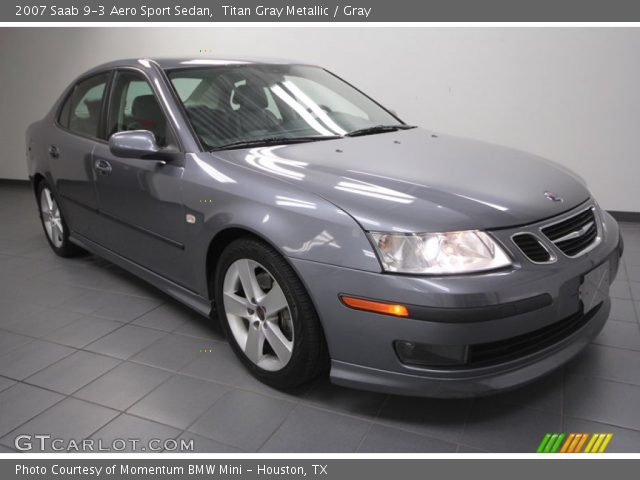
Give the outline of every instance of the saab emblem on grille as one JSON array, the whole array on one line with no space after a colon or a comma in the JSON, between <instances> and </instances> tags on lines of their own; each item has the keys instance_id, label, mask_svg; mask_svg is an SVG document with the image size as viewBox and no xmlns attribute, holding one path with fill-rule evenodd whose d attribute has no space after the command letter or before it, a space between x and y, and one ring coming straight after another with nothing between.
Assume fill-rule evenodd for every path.
<instances>
[{"instance_id":1,"label":"saab emblem on grille","mask_svg":"<svg viewBox=\"0 0 640 480\"><path fill-rule=\"evenodd\" d=\"M564 199L555 193L551 191L545 191L544 194L545 197L550 200L554 202L562 202L565 200Z\"/></svg>"}]
</instances>

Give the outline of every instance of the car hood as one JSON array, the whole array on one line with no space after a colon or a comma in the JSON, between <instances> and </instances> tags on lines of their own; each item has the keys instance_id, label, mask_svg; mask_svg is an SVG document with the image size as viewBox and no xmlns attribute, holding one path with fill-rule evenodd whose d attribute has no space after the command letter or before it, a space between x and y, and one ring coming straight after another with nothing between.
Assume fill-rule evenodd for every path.
<instances>
[{"instance_id":1,"label":"car hood","mask_svg":"<svg viewBox=\"0 0 640 480\"><path fill-rule=\"evenodd\" d=\"M216 157L289 182L306 191L310 191L339 207L357 220L365 230L414 232L501 228L530 223L559 214L576 206L588 199L590 194L583 181L564 167L539 157L512 149L461 138L433 134L421 128L400 131L298 144L212 152ZM544 192L551 192L563 200L557 201L548 199Z\"/></svg>"}]
</instances>

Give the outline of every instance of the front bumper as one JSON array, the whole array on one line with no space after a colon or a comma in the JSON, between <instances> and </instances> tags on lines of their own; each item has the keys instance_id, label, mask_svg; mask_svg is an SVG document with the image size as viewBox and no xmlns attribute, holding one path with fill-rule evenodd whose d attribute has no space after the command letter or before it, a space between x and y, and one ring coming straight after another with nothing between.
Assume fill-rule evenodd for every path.
<instances>
[{"instance_id":1,"label":"front bumper","mask_svg":"<svg viewBox=\"0 0 640 480\"><path fill-rule=\"evenodd\" d=\"M495 343L553 327L564 319L576 317L582 308L578 292L584 274L606 261L611 263L611 281L615 276L622 247L618 226L611 216L604 212L602 242L593 250L578 258L559 258L555 264L535 265L514 251L510 252L516 260L511 269L474 275L432 277L400 275L367 272L301 260L291 259L311 295L322 322L332 359L331 378L334 383L362 389L419 396L448 397L483 395L529 382L557 368L574 356L597 336L611 312L608 298L575 329L553 343L520 356L495 363L464 368L427 368L408 365L401 362L394 348L394 341L404 340L432 345L471 345ZM412 318L402 318L350 309L339 301L339 293L410 305L420 313ZM494 232L506 245L511 231Z\"/></svg>"}]
</instances>

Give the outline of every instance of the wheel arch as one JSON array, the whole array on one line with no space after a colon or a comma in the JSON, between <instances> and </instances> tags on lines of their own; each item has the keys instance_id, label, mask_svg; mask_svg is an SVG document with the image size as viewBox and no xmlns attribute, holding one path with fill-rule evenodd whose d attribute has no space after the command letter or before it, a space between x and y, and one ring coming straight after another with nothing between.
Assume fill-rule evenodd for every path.
<instances>
[{"instance_id":1,"label":"wheel arch","mask_svg":"<svg viewBox=\"0 0 640 480\"><path fill-rule=\"evenodd\" d=\"M303 284L313 303L313 297L310 292L306 283L292 263L277 244L255 231L245 226L229 226L216 233L216 234L210 241L207 249L206 258L206 280L208 297L212 300L215 296L214 286L215 274L220 257L225 248L234 241L244 237L252 238L265 244L277 252L293 270Z\"/></svg>"},{"instance_id":2,"label":"wheel arch","mask_svg":"<svg viewBox=\"0 0 640 480\"><path fill-rule=\"evenodd\" d=\"M38 188L41 182L46 181L46 177L42 174L38 172L33 175L31 185L32 183L32 189L35 196L37 197L37 194Z\"/></svg>"}]
</instances>

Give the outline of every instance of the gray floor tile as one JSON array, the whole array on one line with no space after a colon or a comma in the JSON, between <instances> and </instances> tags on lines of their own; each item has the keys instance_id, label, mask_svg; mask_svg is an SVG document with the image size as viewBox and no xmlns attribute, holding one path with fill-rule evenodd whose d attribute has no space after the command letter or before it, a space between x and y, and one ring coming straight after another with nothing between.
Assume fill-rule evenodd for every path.
<instances>
[{"instance_id":1,"label":"gray floor tile","mask_svg":"<svg viewBox=\"0 0 640 480\"><path fill-rule=\"evenodd\" d=\"M17 383L16 382L16 381L5 377L0 377L0 392L7 389Z\"/></svg>"},{"instance_id":2,"label":"gray floor tile","mask_svg":"<svg viewBox=\"0 0 640 480\"><path fill-rule=\"evenodd\" d=\"M217 342L212 344L213 351L197 356L194 360L181 369L181 373L213 381L232 385L241 386L247 377L247 372L241 363L237 358L229 345Z\"/></svg>"},{"instance_id":3,"label":"gray floor tile","mask_svg":"<svg viewBox=\"0 0 640 480\"><path fill-rule=\"evenodd\" d=\"M18 334L13 333L6 331L2 331L0 334L0 355L4 355L14 349L22 346L34 340L33 338Z\"/></svg>"},{"instance_id":4,"label":"gray floor tile","mask_svg":"<svg viewBox=\"0 0 640 480\"><path fill-rule=\"evenodd\" d=\"M102 307L109 305L110 302L114 301L114 295L105 291L86 288L77 288L77 294L60 303L57 307L63 309L84 314L90 314Z\"/></svg>"},{"instance_id":5,"label":"gray floor tile","mask_svg":"<svg viewBox=\"0 0 640 480\"><path fill-rule=\"evenodd\" d=\"M73 395L78 398L87 400L119 410L125 410L131 406L171 376L169 372L146 366L128 362L124 362L101 377L86 386Z\"/></svg>"},{"instance_id":6,"label":"gray floor tile","mask_svg":"<svg viewBox=\"0 0 640 480\"><path fill-rule=\"evenodd\" d=\"M68 263L64 263L59 267L45 273L40 276L40 280L55 283L60 283L80 287L84 287L94 289L102 289L107 288L111 280L110 276L106 273L104 269L79 267Z\"/></svg>"},{"instance_id":7,"label":"gray floor tile","mask_svg":"<svg viewBox=\"0 0 640 480\"><path fill-rule=\"evenodd\" d=\"M212 343L212 351L198 356L190 363L179 371L184 374L211 381L238 387L267 395L288 399L293 401L297 401L301 393L305 392L311 385L306 385L291 391L283 391L274 389L259 381L250 374L234 353L228 343Z\"/></svg>"},{"instance_id":8,"label":"gray floor tile","mask_svg":"<svg viewBox=\"0 0 640 480\"><path fill-rule=\"evenodd\" d=\"M69 324L81 316L76 313L61 310L51 309L47 309L29 318L19 320L6 326L5 328L15 333L37 337L44 337Z\"/></svg>"},{"instance_id":9,"label":"gray floor tile","mask_svg":"<svg viewBox=\"0 0 640 480\"><path fill-rule=\"evenodd\" d=\"M497 394L491 397L497 402L503 402L555 413L562 413L563 371L558 370L527 385L502 393Z\"/></svg>"},{"instance_id":10,"label":"gray floor tile","mask_svg":"<svg viewBox=\"0 0 640 480\"><path fill-rule=\"evenodd\" d=\"M328 378L322 377L315 382L308 392L301 397L302 403L309 403L320 406L325 409L330 410L340 411L372 419L377 416L387 396L388 395L357 390L338 386L331 384Z\"/></svg>"},{"instance_id":11,"label":"gray floor tile","mask_svg":"<svg viewBox=\"0 0 640 480\"><path fill-rule=\"evenodd\" d=\"M565 415L633 429L640 430L640 387L601 379L576 376L568 376L565 380L564 410Z\"/></svg>"},{"instance_id":12,"label":"gray floor tile","mask_svg":"<svg viewBox=\"0 0 640 480\"><path fill-rule=\"evenodd\" d=\"M478 399L474 404L462 437L460 443L494 452L509 452L534 453L540 441L547 432L560 431L562 425L561 414L531 409L520 406L503 404L495 401L490 398Z\"/></svg>"},{"instance_id":13,"label":"gray floor tile","mask_svg":"<svg viewBox=\"0 0 640 480\"><path fill-rule=\"evenodd\" d=\"M37 278L28 280L28 288L21 288L14 294L14 299L23 303L36 305L47 308L53 308L66 299L76 294L76 290L73 286L57 283L46 282Z\"/></svg>"},{"instance_id":14,"label":"gray floor tile","mask_svg":"<svg viewBox=\"0 0 640 480\"><path fill-rule=\"evenodd\" d=\"M640 355L634 351L620 349L597 345L591 345L568 365L566 370L567 374L601 378L613 380L631 384L640 385Z\"/></svg>"},{"instance_id":15,"label":"gray floor tile","mask_svg":"<svg viewBox=\"0 0 640 480\"><path fill-rule=\"evenodd\" d=\"M463 429L472 404L472 400L464 399L458 399L452 400L404 397L400 396L391 396L384 406L377 420L378 423L432 437L443 439L454 443L458 441Z\"/></svg>"},{"instance_id":16,"label":"gray floor tile","mask_svg":"<svg viewBox=\"0 0 640 480\"><path fill-rule=\"evenodd\" d=\"M26 256L8 255L0 261L0 268L2 268L3 274L14 279L17 277L28 279L39 276L57 267L39 261L38 259L25 257Z\"/></svg>"},{"instance_id":17,"label":"gray floor tile","mask_svg":"<svg viewBox=\"0 0 640 480\"><path fill-rule=\"evenodd\" d=\"M609 320L600 334L594 341L595 344L640 351L640 324L613 320Z\"/></svg>"},{"instance_id":18,"label":"gray floor tile","mask_svg":"<svg viewBox=\"0 0 640 480\"><path fill-rule=\"evenodd\" d=\"M369 423L352 417L320 410L312 407L298 406L260 450L262 452L300 452L304 453L319 452L333 453L338 452L352 453L356 451L369 427Z\"/></svg>"},{"instance_id":19,"label":"gray floor tile","mask_svg":"<svg viewBox=\"0 0 640 480\"><path fill-rule=\"evenodd\" d=\"M25 320L45 311L44 307L31 304L26 304L13 300L0 301L0 327L4 328L8 325L12 324L21 320ZM0 286L0 291L2 290Z\"/></svg>"},{"instance_id":20,"label":"gray floor tile","mask_svg":"<svg viewBox=\"0 0 640 480\"><path fill-rule=\"evenodd\" d=\"M132 357L130 360L141 363L157 367L174 371L178 371L192 361L199 355L208 355L208 349L213 348L212 342L209 340L175 334L167 334Z\"/></svg>"},{"instance_id":21,"label":"gray floor tile","mask_svg":"<svg viewBox=\"0 0 640 480\"><path fill-rule=\"evenodd\" d=\"M637 282L640 282L640 265L632 265L626 267L627 275L629 280Z\"/></svg>"},{"instance_id":22,"label":"gray floor tile","mask_svg":"<svg viewBox=\"0 0 640 480\"><path fill-rule=\"evenodd\" d=\"M29 376L74 352L73 349L48 342L37 340L16 348L0 357L0 374L10 378L21 380Z\"/></svg>"},{"instance_id":23,"label":"gray floor tile","mask_svg":"<svg viewBox=\"0 0 640 480\"><path fill-rule=\"evenodd\" d=\"M113 368L119 364L120 360L83 351L78 351L43 370L24 380L27 383L50 389L68 395L89 383Z\"/></svg>"},{"instance_id":24,"label":"gray floor tile","mask_svg":"<svg viewBox=\"0 0 640 480\"><path fill-rule=\"evenodd\" d=\"M226 341L218 325L214 320L205 318L200 316L196 316L188 321L184 322L172 331L176 333L202 338L218 341Z\"/></svg>"},{"instance_id":25,"label":"gray floor tile","mask_svg":"<svg viewBox=\"0 0 640 480\"><path fill-rule=\"evenodd\" d=\"M440 440L388 427L373 424L359 448L357 452L366 453L434 453L455 452L458 445Z\"/></svg>"},{"instance_id":26,"label":"gray floor tile","mask_svg":"<svg viewBox=\"0 0 640 480\"><path fill-rule=\"evenodd\" d=\"M241 449L217 442L213 440L194 434L190 432L186 432L178 438L179 443L185 441L185 446L190 449L184 451L196 453L244 453ZM171 452L176 454L177 452Z\"/></svg>"},{"instance_id":27,"label":"gray floor tile","mask_svg":"<svg viewBox=\"0 0 640 480\"><path fill-rule=\"evenodd\" d=\"M64 398L63 396L43 389L23 384L15 384L14 386L0 393L0 436L4 436L9 432L53 405ZM10 442L10 446L14 443Z\"/></svg>"},{"instance_id":28,"label":"gray floor tile","mask_svg":"<svg viewBox=\"0 0 640 480\"><path fill-rule=\"evenodd\" d=\"M640 266L640 255L634 255L629 252L625 252L624 256L623 257L623 262L627 267L634 266Z\"/></svg>"},{"instance_id":29,"label":"gray floor tile","mask_svg":"<svg viewBox=\"0 0 640 480\"><path fill-rule=\"evenodd\" d=\"M195 319L199 320L198 314L183 306L172 303L166 303L136 319L133 323L137 325L164 330L169 332L174 330L187 321L191 321Z\"/></svg>"},{"instance_id":30,"label":"gray floor tile","mask_svg":"<svg viewBox=\"0 0 640 480\"><path fill-rule=\"evenodd\" d=\"M636 313L634 307L632 300L612 299L612 304L610 316L610 319L614 320L623 321L634 323L637 323Z\"/></svg>"},{"instance_id":31,"label":"gray floor tile","mask_svg":"<svg viewBox=\"0 0 640 480\"><path fill-rule=\"evenodd\" d=\"M213 407L208 411L191 426L189 430L208 438L240 448L246 451L257 451L281 424L296 404L280 399L276 399L250 392L238 390L234 390L227 393L215 403Z\"/></svg>"},{"instance_id":32,"label":"gray floor tile","mask_svg":"<svg viewBox=\"0 0 640 480\"><path fill-rule=\"evenodd\" d=\"M129 413L165 424L184 429L190 425L226 392L228 388L217 384L180 375L176 375L163 384L129 409Z\"/></svg>"},{"instance_id":33,"label":"gray floor tile","mask_svg":"<svg viewBox=\"0 0 640 480\"><path fill-rule=\"evenodd\" d=\"M122 414L110 422L92 435L91 438L112 449L119 452L161 452L167 440L175 439L181 434L181 430L170 427L126 414ZM125 439L124 443L121 439Z\"/></svg>"},{"instance_id":34,"label":"gray floor tile","mask_svg":"<svg viewBox=\"0 0 640 480\"><path fill-rule=\"evenodd\" d=\"M640 282L630 281L629 283L632 297L635 301L640 301Z\"/></svg>"},{"instance_id":35,"label":"gray floor tile","mask_svg":"<svg viewBox=\"0 0 640 480\"><path fill-rule=\"evenodd\" d=\"M629 286L629 282L620 280L616 280L611 284L610 291L610 295L612 298L627 299L632 299L631 295L631 291Z\"/></svg>"},{"instance_id":36,"label":"gray floor tile","mask_svg":"<svg viewBox=\"0 0 640 480\"><path fill-rule=\"evenodd\" d=\"M89 316L83 316L78 319L46 336L45 339L57 343L77 348L82 348L122 326L120 322Z\"/></svg>"},{"instance_id":37,"label":"gray floor tile","mask_svg":"<svg viewBox=\"0 0 640 480\"><path fill-rule=\"evenodd\" d=\"M564 418L564 426L563 431L568 432L608 433L612 433L613 436L606 449L606 453L640 453L640 431L621 428L606 424L570 417Z\"/></svg>"},{"instance_id":38,"label":"gray floor tile","mask_svg":"<svg viewBox=\"0 0 640 480\"><path fill-rule=\"evenodd\" d=\"M87 350L112 356L126 360L167 334L161 331L132 325L126 325L122 327L90 344L85 347Z\"/></svg>"},{"instance_id":39,"label":"gray floor tile","mask_svg":"<svg viewBox=\"0 0 640 480\"><path fill-rule=\"evenodd\" d=\"M125 295L114 294L117 295L117 302L105 305L95 310L92 314L96 316L124 322L130 322L134 320L157 307L161 304L161 300Z\"/></svg>"},{"instance_id":40,"label":"gray floor tile","mask_svg":"<svg viewBox=\"0 0 640 480\"><path fill-rule=\"evenodd\" d=\"M9 446L17 434L37 435L45 432L53 438L60 438L67 441L72 439L78 441L88 437L94 432L110 421L117 415L116 411L92 404L73 398L67 398L34 418L14 431L10 435L3 438L2 443ZM52 451L51 444L46 444L43 451ZM34 441L34 451L40 451L39 444Z\"/></svg>"}]
</instances>

